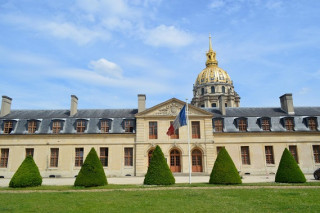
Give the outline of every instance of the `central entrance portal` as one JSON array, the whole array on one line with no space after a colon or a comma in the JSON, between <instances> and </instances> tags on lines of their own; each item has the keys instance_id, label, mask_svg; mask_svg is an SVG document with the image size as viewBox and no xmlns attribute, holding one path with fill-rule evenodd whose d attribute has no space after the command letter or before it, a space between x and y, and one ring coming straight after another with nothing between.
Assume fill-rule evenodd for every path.
<instances>
[{"instance_id":1,"label":"central entrance portal","mask_svg":"<svg viewBox=\"0 0 320 213\"><path fill-rule=\"evenodd\" d=\"M170 168L172 172L181 172L181 154L179 150L175 149L173 149L170 153Z\"/></svg>"}]
</instances>

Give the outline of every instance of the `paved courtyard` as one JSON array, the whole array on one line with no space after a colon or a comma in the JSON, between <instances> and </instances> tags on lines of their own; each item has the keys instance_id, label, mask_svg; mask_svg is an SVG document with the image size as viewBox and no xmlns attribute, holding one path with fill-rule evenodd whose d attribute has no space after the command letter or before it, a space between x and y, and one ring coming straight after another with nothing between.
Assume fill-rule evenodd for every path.
<instances>
[{"instance_id":1,"label":"paved courtyard","mask_svg":"<svg viewBox=\"0 0 320 213\"><path fill-rule=\"evenodd\" d=\"M144 177L115 177L111 178L108 178L108 183L111 184L135 184L139 185L143 184ZM72 185L74 184L75 178L43 178L43 182L42 185ZM243 183L251 183L270 182L274 182L276 176L272 175L268 175L270 176L243 176L243 180L242 178ZM192 176L192 183L208 183L209 180L209 176ZM189 177L187 176L175 176L176 182L177 183L188 183L189 181ZM5 187L9 185L10 179L0 179L0 187ZM307 180L308 182L317 181L313 179L313 175L306 175Z\"/></svg>"}]
</instances>

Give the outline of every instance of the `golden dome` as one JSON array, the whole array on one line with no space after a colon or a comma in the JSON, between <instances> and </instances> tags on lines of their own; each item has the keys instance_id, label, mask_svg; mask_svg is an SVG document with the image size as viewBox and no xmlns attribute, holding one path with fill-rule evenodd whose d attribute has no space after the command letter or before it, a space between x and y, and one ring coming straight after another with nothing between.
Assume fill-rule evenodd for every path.
<instances>
[{"instance_id":1,"label":"golden dome","mask_svg":"<svg viewBox=\"0 0 320 213\"><path fill-rule=\"evenodd\" d=\"M231 79L227 72L217 66L211 66L207 67L201 71L196 80L195 84L198 85L210 83L230 83L231 85Z\"/></svg>"},{"instance_id":2,"label":"golden dome","mask_svg":"<svg viewBox=\"0 0 320 213\"><path fill-rule=\"evenodd\" d=\"M232 82L230 77L226 71L218 67L218 62L216 59L216 52L212 50L211 37L210 35L209 40L209 50L206 54L207 58L206 64L206 68L201 71L196 80L195 85L200 85L210 83L229 83L231 84Z\"/></svg>"}]
</instances>

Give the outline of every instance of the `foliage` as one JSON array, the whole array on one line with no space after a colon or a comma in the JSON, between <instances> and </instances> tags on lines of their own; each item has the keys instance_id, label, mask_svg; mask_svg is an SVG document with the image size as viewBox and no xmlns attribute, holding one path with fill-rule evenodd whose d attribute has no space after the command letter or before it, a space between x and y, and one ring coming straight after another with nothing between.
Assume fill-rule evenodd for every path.
<instances>
[{"instance_id":1,"label":"foliage","mask_svg":"<svg viewBox=\"0 0 320 213\"><path fill-rule=\"evenodd\" d=\"M175 183L175 179L168 165L161 149L159 146L156 146L151 158L147 173L145 176L144 183L146 185L170 185Z\"/></svg>"},{"instance_id":2,"label":"foliage","mask_svg":"<svg viewBox=\"0 0 320 213\"><path fill-rule=\"evenodd\" d=\"M213 168L211 173L209 183L212 184L241 184L242 182L239 174L233 162L226 149L222 148L219 153L216 160Z\"/></svg>"},{"instance_id":3,"label":"foliage","mask_svg":"<svg viewBox=\"0 0 320 213\"><path fill-rule=\"evenodd\" d=\"M75 181L74 186L82 186L86 187L101 186L108 184L106 176L103 167L99 158L94 148L92 148L86 158L77 177Z\"/></svg>"},{"instance_id":4,"label":"foliage","mask_svg":"<svg viewBox=\"0 0 320 213\"><path fill-rule=\"evenodd\" d=\"M25 187L40 186L42 183L42 178L41 176L38 168L34 161L32 156L28 155L15 173L10 181L9 186L10 187L14 188Z\"/></svg>"},{"instance_id":5,"label":"foliage","mask_svg":"<svg viewBox=\"0 0 320 213\"><path fill-rule=\"evenodd\" d=\"M284 183L305 183L306 179L296 161L290 152L286 147L284 151L285 152L283 152L275 178L275 182Z\"/></svg>"}]
</instances>

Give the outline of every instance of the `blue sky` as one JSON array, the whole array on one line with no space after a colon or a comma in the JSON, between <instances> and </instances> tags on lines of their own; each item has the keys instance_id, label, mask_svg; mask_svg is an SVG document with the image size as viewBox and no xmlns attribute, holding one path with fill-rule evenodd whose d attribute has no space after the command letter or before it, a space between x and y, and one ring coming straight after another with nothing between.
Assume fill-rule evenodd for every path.
<instances>
[{"instance_id":1,"label":"blue sky","mask_svg":"<svg viewBox=\"0 0 320 213\"><path fill-rule=\"evenodd\" d=\"M183 100L187 98L191 101L193 85L198 74L205 66L205 54L208 49L208 35L213 34L213 48L216 52L220 67L227 71L234 83L235 89L241 97L241 106L250 107L280 106L279 97L285 93L293 93L294 106L320 106L320 1L316 0L303 1L299 0L213 0L209 1L197 0L173 1L169 0L74 0L70 1L56 0L0 0L0 95L6 95L13 98L12 109L67 109L70 105L70 94L76 94L79 99L79 108L137 108L137 93L147 94L147 108L173 97Z\"/></svg>"}]
</instances>

